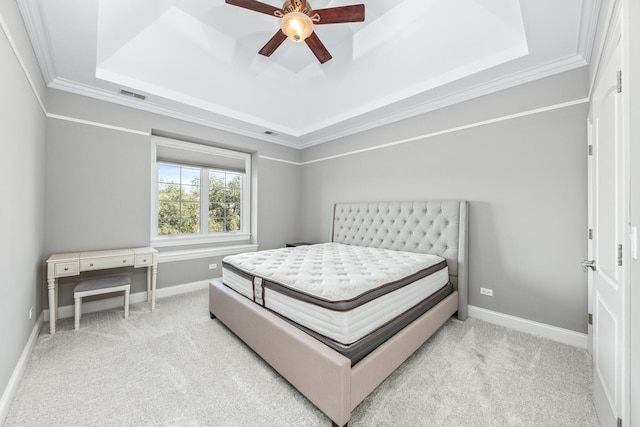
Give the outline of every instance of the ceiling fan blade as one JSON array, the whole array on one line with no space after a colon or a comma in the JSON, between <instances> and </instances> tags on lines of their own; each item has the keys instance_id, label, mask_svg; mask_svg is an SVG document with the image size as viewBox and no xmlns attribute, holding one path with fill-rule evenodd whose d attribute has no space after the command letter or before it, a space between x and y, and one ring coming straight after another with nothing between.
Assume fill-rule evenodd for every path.
<instances>
[{"instance_id":1,"label":"ceiling fan blade","mask_svg":"<svg viewBox=\"0 0 640 427\"><path fill-rule=\"evenodd\" d=\"M274 35L262 48L258 53L265 56L271 56L276 49L286 40L287 36L279 29Z\"/></svg>"},{"instance_id":2,"label":"ceiling fan blade","mask_svg":"<svg viewBox=\"0 0 640 427\"><path fill-rule=\"evenodd\" d=\"M225 0L226 3L229 4L247 9L255 11L273 16L277 16L275 14L278 10L281 14L285 14L280 8L276 7L254 0Z\"/></svg>"},{"instance_id":3,"label":"ceiling fan blade","mask_svg":"<svg viewBox=\"0 0 640 427\"><path fill-rule=\"evenodd\" d=\"M328 51L315 32L313 32L305 41L320 63L322 64L326 62L332 58L331 54Z\"/></svg>"},{"instance_id":4,"label":"ceiling fan blade","mask_svg":"<svg viewBox=\"0 0 640 427\"><path fill-rule=\"evenodd\" d=\"M320 21L315 23L319 25L322 24L345 23L352 22L362 22L365 18L365 5L363 4L356 5L337 7L322 9L314 9L311 14L312 15L317 13L320 17Z\"/></svg>"}]
</instances>

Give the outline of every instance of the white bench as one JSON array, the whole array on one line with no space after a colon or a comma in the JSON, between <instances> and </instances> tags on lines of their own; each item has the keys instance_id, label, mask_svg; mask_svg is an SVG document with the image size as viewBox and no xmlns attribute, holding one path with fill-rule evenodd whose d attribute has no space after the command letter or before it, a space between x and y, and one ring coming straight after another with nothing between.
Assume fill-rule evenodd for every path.
<instances>
[{"instance_id":1,"label":"white bench","mask_svg":"<svg viewBox=\"0 0 640 427\"><path fill-rule=\"evenodd\" d=\"M79 329L79 324L81 316L81 301L83 297L110 293L124 291L124 317L127 318L129 313L130 278L126 275L117 275L115 276L105 276L82 280L77 282L74 288L75 310L75 330Z\"/></svg>"}]
</instances>

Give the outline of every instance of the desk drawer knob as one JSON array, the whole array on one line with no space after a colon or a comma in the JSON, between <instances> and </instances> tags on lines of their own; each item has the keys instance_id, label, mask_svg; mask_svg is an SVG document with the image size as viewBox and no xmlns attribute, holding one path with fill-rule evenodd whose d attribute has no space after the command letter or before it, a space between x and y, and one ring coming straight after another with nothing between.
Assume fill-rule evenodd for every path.
<instances>
[{"instance_id":1,"label":"desk drawer knob","mask_svg":"<svg viewBox=\"0 0 640 427\"><path fill-rule=\"evenodd\" d=\"M90 267L93 267L95 265L92 263L90 263Z\"/></svg>"},{"instance_id":2,"label":"desk drawer knob","mask_svg":"<svg viewBox=\"0 0 640 427\"><path fill-rule=\"evenodd\" d=\"M143 262L147 262L147 259L143 259Z\"/></svg>"},{"instance_id":3,"label":"desk drawer knob","mask_svg":"<svg viewBox=\"0 0 640 427\"><path fill-rule=\"evenodd\" d=\"M64 271L68 271L69 269L70 268L66 267L65 266Z\"/></svg>"},{"instance_id":4,"label":"desk drawer knob","mask_svg":"<svg viewBox=\"0 0 640 427\"><path fill-rule=\"evenodd\" d=\"M126 260L121 261L124 263L126 263Z\"/></svg>"}]
</instances>

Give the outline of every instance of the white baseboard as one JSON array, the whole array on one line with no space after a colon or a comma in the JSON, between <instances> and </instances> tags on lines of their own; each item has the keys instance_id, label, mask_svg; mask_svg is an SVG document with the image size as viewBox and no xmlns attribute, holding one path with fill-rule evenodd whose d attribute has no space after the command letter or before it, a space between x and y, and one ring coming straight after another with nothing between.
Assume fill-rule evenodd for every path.
<instances>
[{"instance_id":1,"label":"white baseboard","mask_svg":"<svg viewBox=\"0 0 640 427\"><path fill-rule=\"evenodd\" d=\"M161 298L180 294L203 289L206 289L210 281L216 278L195 282L156 289L156 298ZM123 297L119 295L109 298L103 298L98 300L82 303L82 314L89 313L121 307L123 303ZM58 307L58 319L74 317L74 306L72 305ZM130 294L130 304L145 302L147 301L147 291ZM47 308L44 312L44 318L49 320L49 311Z\"/></svg>"},{"instance_id":2,"label":"white baseboard","mask_svg":"<svg viewBox=\"0 0 640 427\"><path fill-rule=\"evenodd\" d=\"M181 294L199 290L207 289L210 281L213 280L221 280L221 278L213 278L200 281L158 289L156 291L157 295L155 296L158 298L162 298ZM146 296L146 292L142 293L147 297Z\"/></svg>"},{"instance_id":3,"label":"white baseboard","mask_svg":"<svg viewBox=\"0 0 640 427\"><path fill-rule=\"evenodd\" d=\"M490 323L549 339L558 342L577 347L587 349L588 343L588 338L587 334L579 333L574 331L553 326L497 312L474 306L468 305L468 316Z\"/></svg>"},{"instance_id":4,"label":"white baseboard","mask_svg":"<svg viewBox=\"0 0 640 427\"><path fill-rule=\"evenodd\" d=\"M8 414L9 408L22 378L36 342L44 319L43 313L41 313L33 327L32 331L15 368L4 391L0 400L0 425L4 425L5 420Z\"/></svg>"}]
</instances>

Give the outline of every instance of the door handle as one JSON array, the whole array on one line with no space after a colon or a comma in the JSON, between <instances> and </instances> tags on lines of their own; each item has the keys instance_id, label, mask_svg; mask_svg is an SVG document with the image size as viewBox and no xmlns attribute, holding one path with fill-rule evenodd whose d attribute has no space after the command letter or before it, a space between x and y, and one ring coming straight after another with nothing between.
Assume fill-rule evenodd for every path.
<instances>
[{"instance_id":1,"label":"door handle","mask_svg":"<svg viewBox=\"0 0 640 427\"><path fill-rule=\"evenodd\" d=\"M592 271L596 271L596 269L595 265L596 261L594 260L585 260L581 262L582 269L586 272L589 267Z\"/></svg>"}]
</instances>

